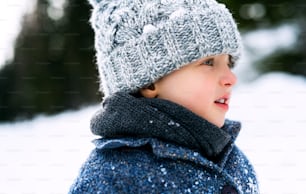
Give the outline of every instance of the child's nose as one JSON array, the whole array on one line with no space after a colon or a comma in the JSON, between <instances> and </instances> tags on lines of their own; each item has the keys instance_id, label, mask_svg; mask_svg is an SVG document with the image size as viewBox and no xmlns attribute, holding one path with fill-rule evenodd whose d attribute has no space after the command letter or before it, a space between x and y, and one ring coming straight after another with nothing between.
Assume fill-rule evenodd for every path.
<instances>
[{"instance_id":1,"label":"child's nose","mask_svg":"<svg viewBox=\"0 0 306 194\"><path fill-rule=\"evenodd\" d=\"M233 86L236 84L237 80L237 79L236 75L232 72L230 68L227 68L221 78L221 85L224 86L228 87Z\"/></svg>"}]
</instances>

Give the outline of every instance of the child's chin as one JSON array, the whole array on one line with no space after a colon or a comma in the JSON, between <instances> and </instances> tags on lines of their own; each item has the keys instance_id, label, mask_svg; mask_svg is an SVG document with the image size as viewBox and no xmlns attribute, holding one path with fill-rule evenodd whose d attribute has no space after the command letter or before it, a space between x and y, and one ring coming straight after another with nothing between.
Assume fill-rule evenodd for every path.
<instances>
[{"instance_id":1,"label":"child's chin","mask_svg":"<svg viewBox=\"0 0 306 194\"><path fill-rule=\"evenodd\" d=\"M225 119L221 119L223 120L217 121L216 123L212 123L214 124L218 127L220 128L224 125L225 121Z\"/></svg>"}]
</instances>

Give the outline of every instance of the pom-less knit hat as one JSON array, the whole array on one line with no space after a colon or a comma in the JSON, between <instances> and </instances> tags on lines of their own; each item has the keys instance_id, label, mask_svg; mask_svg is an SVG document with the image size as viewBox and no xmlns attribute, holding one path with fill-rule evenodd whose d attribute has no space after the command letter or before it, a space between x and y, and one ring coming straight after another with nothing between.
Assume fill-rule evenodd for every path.
<instances>
[{"instance_id":1,"label":"pom-less knit hat","mask_svg":"<svg viewBox=\"0 0 306 194\"><path fill-rule=\"evenodd\" d=\"M233 62L237 61L240 55L241 45L240 35L237 29L237 26L231 14L223 4L218 3L214 0L89 0L93 8L91 23L95 33L95 47L97 51L97 60L101 83L101 91L107 96L117 92L134 92L143 87L152 83L182 66L200 58L220 54L227 54L231 55Z\"/></svg>"}]
</instances>

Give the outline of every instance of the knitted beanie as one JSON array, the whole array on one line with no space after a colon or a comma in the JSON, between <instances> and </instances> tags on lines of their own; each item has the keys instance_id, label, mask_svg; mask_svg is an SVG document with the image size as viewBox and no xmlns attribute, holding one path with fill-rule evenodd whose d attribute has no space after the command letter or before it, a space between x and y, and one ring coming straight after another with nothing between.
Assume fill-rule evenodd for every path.
<instances>
[{"instance_id":1,"label":"knitted beanie","mask_svg":"<svg viewBox=\"0 0 306 194\"><path fill-rule=\"evenodd\" d=\"M91 19L91 23L95 33L95 46L97 53L97 61L101 84L100 90L107 96L119 91L132 93L154 82L160 78L185 65L200 58L220 54L227 54L231 55L233 62L237 61L240 55L241 45L241 39L235 22L231 14L225 6L213 0L88 0L93 7Z\"/></svg>"}]
</instances>

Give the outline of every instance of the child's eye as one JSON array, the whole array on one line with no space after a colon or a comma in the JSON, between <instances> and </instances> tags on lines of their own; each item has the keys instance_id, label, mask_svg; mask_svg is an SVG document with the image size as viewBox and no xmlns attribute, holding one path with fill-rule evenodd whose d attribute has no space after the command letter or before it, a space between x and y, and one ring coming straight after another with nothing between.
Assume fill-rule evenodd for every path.
<instances>
[{"instance_id":1,"label":"child's eye","mask_svg":"<svg viewBox=\"0 0 306 194\"><path fill-rule=\"evenodd\" d=\"M228 65L229 68L232 69L236 66L235 65L233 62L230 62Z\"/></svg>"},{"instance_id":2,"label":"child's eye","mask_svg":"<svg viewBox=\"0 0 306 194\"><path fill-rule=\"evenodd\" d=\"M206 60L201 64L209 66L213 66L213 61L214 63L213 59L210 59Z\"/></svg>"},{"instance_id":3,"label":"child's eye","mask_svg":"<svg viewBox=\"0 0 306 194\"><path fill-rule=\"evenodd\" d=\"M232 57L230 55L229 57L229 62L228 66L231 70L232 69L235 67L235 63L232 61Z\"/></svg>"}]
</instances>

